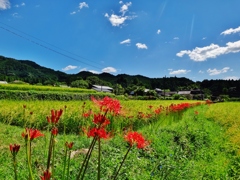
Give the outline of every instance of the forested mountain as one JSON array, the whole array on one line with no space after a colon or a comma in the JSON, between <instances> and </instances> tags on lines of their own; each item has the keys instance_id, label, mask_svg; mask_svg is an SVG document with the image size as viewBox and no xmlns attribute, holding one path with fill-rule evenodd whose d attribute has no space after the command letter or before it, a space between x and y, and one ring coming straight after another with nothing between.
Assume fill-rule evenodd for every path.
<instances>
[{"instance_id":1,"label":"forested mountain","mask_svg":"<svg viewBox=\"0 0 240 180\"><path fill-rule=\"evenodd\" d=\"M171 91L187 90L196 89L201 89L205 91L205 93L216 95L223 94L227 94L231 96L238 96L240 89L240 80L204 80L201 82L195 82L191 80L184 77L179 78L175 77L150 78L140 75L129 75L125 74L113 75L108 73L94 74L90 72L83 71L76 74L67 74L63 72L44 67L41 66L32 61L26 60L18 60L11 58L0 56L0 81L4 81L11 82L15 80L20 80L32 84L56 84L64 84L73 86L78 87L90 87L91 84L104 85L119 89L123 92L128 93L140 87L142 88L153 89L157 88L164 89L168 89Z\"/></svg>"}]
</instances>

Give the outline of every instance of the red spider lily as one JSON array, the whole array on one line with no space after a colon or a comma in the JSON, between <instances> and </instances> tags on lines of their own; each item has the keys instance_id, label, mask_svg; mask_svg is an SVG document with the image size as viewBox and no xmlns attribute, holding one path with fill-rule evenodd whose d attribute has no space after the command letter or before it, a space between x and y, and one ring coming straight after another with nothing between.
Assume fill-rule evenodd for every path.
<instances>
[{"instance_id":1,"label":"red spider lily","mask_svg":"<svg viewBox=\"0 0 240 180\"><path fill-rule=\"evenodd\" d=\"M72 149L74 143L72 142L68 143L67 141L65 144L66 148L67 147L70 149Z\"/></svg>"},{"instance_id":2,"label":"red spider lily","mask_svg":"<svg viewBox=\"0 0 240 180\"><path fill-rule=\"evenodd\" d=\"M51 117L47 116L47 118L48 122L53 124L57 124L62 114L63 110L61 108L58 112L58 110L53 111L55 110L51 110Z\"/></svg>"},{"instance_id":3,"label":"red spider lily","mask_svg":"<svg viewBox=\"0 0 240 180\"><path fill-rule=\"evenodd\" d=\"M194 111L195 115L198 115L200 113L198 111Z\"/></svg>"},{"instance_id":4,"label":"red spider lily","mask_svg":"<svg viewBox=\"0 0 240 180\"><path fill-rule=\"evenodd\" d=\"M16 144L12 145L11 143L9 147L12 154L12 155L16 155L18 152L20 148L20 145Z\"/></svg>"},{"instance_id":5,"label":"red spider lily","mask_svg":"<svg viewBox=\"0 0 240 180\"><path fill-rule=\"evenodd\" d=\"M132 145L136 144L138 149L142 149L145 148L148 144L149 146L149 142L145 140L145 139L140 133L136 132L128 132L128 134L124 137L126 141L131 145L129 146L134 146Z\"/></svg>"},{"instance_id":6,"label":"red spider lily","mask_svg":"<svg viewBox=\"0 0 240 180\"><path fill-rule=\"evenodd\" d=\"M93 128L89 130L87 134L88 137L96 137L97 136L99 138L108 139L110 136L105 130L104 128L99 128L101 129L95 128Z\"/></svg>"},{"instance_id":7,"label":"red spider lily","mask_svg":"<svg viewBox=\"0 0 240 180\"><path fill-rule=\"evenodd\" d=\"M171 104L169 107L170 111L177 112L182 111L190 107L191 105L188 103L182 103L180 104Z\"/></svg>"},{"instance_id":8,"label":"red spider lily","mask_svg":"<svg viewBox=\"0 0 240 180\"><path fill-rule=\"evenodd\" d=\"M156 110L155 108L155 112L154 110L155 114L157 114L157 115L161 113L162 109L161 108L157 108Z\"/></svg>"},{"instance_id":9,"label":"red spider lily","mask_svg":"<svg viewBox=\"0 0 240 180\"><path fill-rule=\"evenodd\" d=\"M44 175L40 177L41 179L42 180L50 180L51 176L51 174L47 169L44 173Z\"/></svg>"},{"instance_id":10,"label":"red spider lily","mask_svg":"<svg viewBox=\"0 0 240 180\"><path fill-rule=\"evenodd\" d=\"M94 114L94 117L93 122L98 125L100 126L104 126L103 127L109 124L110 124L110 122L106 117L105 115L99 114Z\"/></svg>"},{"instance_id":11,"label":"red spider lily","mask_svg":"<svg viewBox=\"0 0 240 180\"><path fill-rule=\"evenodd\" d=\"M22 137L26 139L30 138L30 140L32 140L39 137L44 136L44 134L42 134L39 130L35 129L30 129L26 128L25 130L26 131L22 133Z\"/></svg>"},{"instance_id":12,"label":"red spider lily","mask_svg":"<svg viewBox=\"0 0 240 180\"><path fill-rule=\"evenodd\" d=\"M151 105L147 106L150 108L148 109L152 109L153 106Z\"/></svg>"},{"instance_id":13,"label":"red spider lily","mask_svg":"<svg viewBox=\"0 0 240 180\"><path fill-rule=\"evenodd\" d=\"M92 110L90 109L87 113L83 113L83 117L87 118L92 114Z\"/></svg>"},{"instance_id":14,"label":"red spider lily","mask_svg":"<svg viewBox=\"0 0 240 180\"><path fill-rule=\"evenodd\" d=\"M104 111L107 112L105 111L113 112L115 114L119 114L120 112L121 106L119 101L106 96L107 97L105 97L101 100L97 100L93 97L91 97L91 100L99 106L100 106L100 110Z\"/></svg>"},{"instance_id":15,"label":"red spider lily","mask_svg":"<svg viewBox=\"0 0 240 180\"><path fill-rule=\"evenodd\" d=\"M58 128L57 127L53 127L51 131L52 134L56 136L57 136L58 132Z\"/></svg>"}]
</instances>

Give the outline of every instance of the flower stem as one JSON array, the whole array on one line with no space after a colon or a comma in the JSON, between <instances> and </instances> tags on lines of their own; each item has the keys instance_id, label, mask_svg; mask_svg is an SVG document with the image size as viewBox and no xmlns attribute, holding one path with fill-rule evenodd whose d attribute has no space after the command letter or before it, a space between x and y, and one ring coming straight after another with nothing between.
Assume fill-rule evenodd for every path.
<instances>
[{"instance_id":1,"label":"flower stem","mask_svg":"<svg viewBox=\"0 0 240 180\"><path fill-rule=\"evenodd\" d=\"M17 166L16 157L16 153L13 157L13 162L14 170L14 174L15 176L14 175L15 180L17 180Z\"/></svg>"},{"instance_id":2,"label":"flower stem","mask_svg":"<svg viewBox=\"0 0 240 180\"><path fill-rule=\"evenodd\" d=\"M49 145L48 155L47 164L47 169L48 171L50 167L50 163L52 152L53 140L53 136L52 133L51 133Z\"/></svg>"},{"instance_id":3,"label":"flower stem","mask_svg":"<svg viewBox=\"0 0 240 180\"><path fill-rule=\"evenodd\" d=\"M55 156L55 139L53 135L53 140L52 144L53 142L52 147L52 179L54 179L54 170Z\"/></svg>"},{"instance_id":4,"label":"flower stem","mask_svg":"<svg viewBox=\"0 0 240 180\"><path fill-rule=\"evenodd\" d=\"M69 174L70 162L71 150L69 150L68 162L67 169L67 180L69 179Z\"/></svg>"},{"instance_id":5,"label":"flower stem","mask_svg":"<svg viewBox=\"0 0 240 180\"><path fill-rule=\"evenodd\" d=\"M87 165L84 164L86 164L88 157L89 156L90 156L92 150L94 145L95 145L96 139L96 137L94 137L91 143L87 153L83 162L79 171L79 173L77 177L77 180L79 180L83 170L83 167Z\"/></svg>"},{"instance_id":6,"label":"flower stem","mask_svg":"<svg viewBox=\"0 0 240 180\"><path fill-rule=\"evenodd\" d=\"M65 171L66 167L67 153L67 147L65 145L65 150L64 161L64 165L62 177L63 180L65 179Z\"/></svg>"},{"instance_id":7,"label":"flower stem","mask_svg":"<svg viewBox=\"0 0 240 180\"><path fill-rule=\"evenodd\" d=\"M83 174L81 180L85 179L84 178L85 173L88 166L88 165L91 155L92 152L94 147L97 140L97 137L94 137L94 142L91 148L90 149L90 150L86 163Z\"/></svg>"},{"instance_id":8,"label":"flower stem","mask_svg":"<svg viewBox=\"0 0 240 180\"><path fill-rule=\"evenodd\" d=\"M116 179L121 168L127 156L130 151L132 146L129 146L129 148L124 157L121 163L119 168L118 169L116 174L113 179L116 180Z\"/></svg>"},{"instance_id":9,"label":"flower stem","mask_svg":"<svg viewBox=\"0 0 240 180\"><path fill-rule=\"evenodd\" d=\"M101 141L99 137L98 139L98 178L96 179L100 180L100 172L101 168L100 170L101 161L100 163L101 159Z\"/></svg>"},{"instance_id":10,"label":"flower stem","mask_svg":"<svg viewBox=\"0 0 240 180\"><path fill-rule=\"evenodd\" d=\"M32 180L33 180L33 177L31 163L31 140L28 140L27 147L27 153L28 163L29 175L29 179Z\"/></svg>"}]
</instances>

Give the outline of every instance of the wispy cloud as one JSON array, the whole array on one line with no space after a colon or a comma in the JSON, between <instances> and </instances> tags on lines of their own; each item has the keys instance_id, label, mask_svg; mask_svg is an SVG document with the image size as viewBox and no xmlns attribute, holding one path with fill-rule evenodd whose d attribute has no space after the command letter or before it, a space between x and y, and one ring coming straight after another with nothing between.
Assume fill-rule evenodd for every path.
<instances>
[{"instance_id":1,"label":"wispy cloud","mask_svg":"<svg viewBox=\"0 0 240 180\"><path fill-rule=\"evenodd\" d=\"M62 68L63 71L67 71L72 70L77 68L77 66L69 65L64 68Z\"/></svg>"},{"instance_id":2,"label":"wispy cloud","mask_svg":"<svg viewBox=\"0 0 240 180\"><path fill-rule=\"evenodd\" d=\"M120 44L127 44L131 43L131 40L130 39L126 39L126 40L120 42Z\"/></svg>"},{"instance_id":3,"label":"wispy cloud","mask_svg":"<svg viewBox=\"0 0 240 180\"><path fill-rule=\"evenodd\" d=\"M201 70L200 69L198 73L203 74L205 72Z\"/></svg>"},{"instance_id":4,"label":"wispy cloud","mask_svg":"<svg viewBox=\"0 0 240 180\"><path fill-rule=\"evenodd\" d=\"M225 54L231 53L235 53L240 52L240 40L235 42L230 42L226 43L226 46L222 47L216 44L212 44L208 46L202 47L197 47L191 51L189 50L183 50L176 54L176 56L181 57L185 56L183 55L188 55L190 58L191 59L195 61L205 61L209 58L215 58L218 56Z\"/></svg>"},{"instance_id":5,"label":"wispy cloud","mask_svg":"<svg viewBox=\"0 0 240 180\"><path fill-rule=\"evenodd\" d=\"M230 69L229 67L224 67L223 69L219 69L219 70L215 68L213 69L208 69L207 72L210 76L215 75L217 75L228 72Z\"/></svg>"},{"instance_id":6,"label":"wispy cloud","mask_svg":"<svg viewBox=\"0 0 240 180\"><path fill-rule=\"evenodd\" d=\"M157 31L157 34L160 34L161 32L161 30L159 28Z\"/></svg>"},{"instance_id":7,"label":"wispy cloud","mask_svg":"<svg viewBox=\"0 0 240 180\"><path fill-rule=\"evenodd\" d=\"M223 79L225 80L239 80L240 78L236 76L228 76Z\"/></svg>"},{"instance_id":8,"label":"wispy cloud","mask_svg":"<svg viewBox=\"0 0 240 180\"><path fill-rule=\"evenodd\" d=\"M123 4L121 8L120 7L120 11L122 14L123 15L128 11L128 7L132 5L132 4L130 1L129 3ZM120 2L120 4L121 4L121 3Z\"/></svg>"},{"instance_id":9,"label":"wispy cloud","mask_svg":"<svg viewBox=\"0 0 240 180\"><path fill-rule=\"evenodd\" d=\"M24 2L20 4L17 4L14 6L18 8L19 7L25 6L25 3Z\"/></svg>"},{"instance_id":10,"label":"wispy cloud","mask_svg":"<svg viewBox=\"0 0 240 180\"><path fill-rule=\"evenodd\" d=\"M179 40L179 37L174 37L173 39L175 40Z\"/></svg>"},{"instance_id":11,"label":"wispy cloud","mask_svg":"<svg viewBox=\"0 0 240 180\"><path fill-rule=\"evenodd\" d=\"M9 0L0 0L0 10L5 10L11 8L11 6Z\"/></svg>"},{"instance_id":12,"label":"wispy cloud","mask_svg":"<svg viewBox=\"0 0 240 180\"><path fill-rule=\"evenodd\" d=\"M130 20L135 18L137 16L128 16L124 15L128 12L129 8L130 5L131 7L132 3L130 2L124 4L121 0L119 3L123 5L120 7L120 11L118 11L122 14L118 15L113 13L110 15L107 13L106 12L104 16L107 18L108 18L108 19L112 25L113 26L118 26L116 27L123 25L126 20Z\"/></svg>"},{"instance_id":13,"label":"wispy cloud","mask_svg":"<svg viewBox=\"0 0 240 180\"><path fill-rule=\"evenodd\" d=\"M79 3L79 9L81 9L85 7L86 8L88 8L89 7L87 3L86 2L83 2Z\"/></svg>"},{"instance_id":14,"label":"wispy cloud","mask_svg":"<svg viewBox=\"0 0 240 180\"><path fill-rule=\"evenodd\" d=\"M100 74L100 72L93 70L87 70L90 72L94 74Z\"/></svg>"},{"instance_id":15,"label":"wispy cloud","mask_svg":"<svg viewBox=\"0 0 240 180\"><path fill-rule=\"evenodd\" d=\"M70 15L73 15L79 12L80 12L81 9L85 8L89 8L88 4L85 2L80 2L78 8L78 10L74 11L71 12Z\"/></svg>"},{"instance_id":16,"label":"wispy cloud","mask_svg":"<svg viewBox=\"0 0 240 180\"><path fill-rule=\"evenodd\" d=\"M221 35L227 35L236 33L240 32L240 25L239 27L234 29L232 28L226 30L221 33Z\"/></svg>"},{"instance_id":17,"label":"wispy cloud","mask_svg":"<svg viewBox=\"0 0 240 180\"><path fill-rule=\"evenodd\" d=\"M115 68L111 67L107 67L105 68L104 69L103 67L102 72L111 73L116 73L117 71Z\"/></svg>"},{"instance_id":18,"label":"wispy cloud","mask_svg":"<svg viewBox=\"0 0 240 180\"><path fill-rule=\"evenodd\" d=\"M149 48L145 45L147 44L137 43L136 43L137 48L140 49L147 49Z\"/></svg>"},{"instance_id":19,"label":"wispy cloud","mask_svg":"<svg viewBox=\"0 0 240 180\"><path fill-rule=\"evenodd\" d=\"M175 71L171 69L167 69L171 72L168 73L171 75L175 75L186 74L190 72L192 71L190 70L186 70L182 69L176 70Z\"/></svg>"}]
</instances>

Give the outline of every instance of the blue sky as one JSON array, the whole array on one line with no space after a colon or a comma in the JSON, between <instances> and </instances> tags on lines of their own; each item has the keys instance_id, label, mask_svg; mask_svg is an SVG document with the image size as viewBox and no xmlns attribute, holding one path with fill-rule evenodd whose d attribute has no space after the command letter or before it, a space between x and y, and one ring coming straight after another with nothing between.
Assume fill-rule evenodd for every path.
<instances>
[{"instance_id":1,"label":"blue sky","mask_svg":"<svg viewBox=\"0 0 240 180\"><path fill-rule=\"evenodd\" d=\"M240 1L236 0L227 1L219 0L160 0L138 1L140 0L124 1L103 0L99 1L88 0L84 1L54 0L0 0L0 55L21 60L31 60L43 66L71 74L77 73L84 70L96 73L108 72L114 75L120 74L141 75L153 78L170 77L175 76L188 78L194 81L201 81L205 79L240 79L240 15L239 11Z\"/></svg>"}]
</instances>

